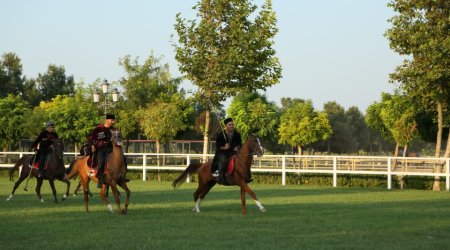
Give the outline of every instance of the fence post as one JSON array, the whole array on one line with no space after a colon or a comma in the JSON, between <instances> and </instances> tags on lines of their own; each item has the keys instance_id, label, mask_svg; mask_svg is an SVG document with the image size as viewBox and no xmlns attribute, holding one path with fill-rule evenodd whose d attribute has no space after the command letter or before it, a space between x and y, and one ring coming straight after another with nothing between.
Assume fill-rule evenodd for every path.
<instances>
[{"instance_id":1,"label":"fence post","mask_svg":"<svg viewBox=\"0 0 450 250\"><path fill-rule=\"evenodd\" d=\"M333 158L333 187L337 187L337 158L335 155Z\"/></svg>"},{"instance_id":2,"label":"fence post","mask_svg":"<svg viewBox=\"0 0 450 250\"><path fill-rule=\"evenodd\" d=\"M450 164L450 160L448 157L446 160L446 190L449 191L450 189L450 169L449 171Z\"/></svg>"},{"instance_id":3,"label":"fence post","mask_svg":"<svg viewBox=\"0 0 450 250\"><path fill-rule=\"evenodd\" d=\"M392 178L391 163L391 158L389 157L386 159L388 160L388 164L387 165L388 169L387 173L388 171L387 182L388 182L387 184L387 188L390 190L392 187Z\"/></svg>"},{"instance_id":4,"label":"fence post","mask_svg":"<svg viewBox=\"0 0 450 250\"><path fill-rule=\"evenodd\" d=\"M286 156L283 155L282 160L282 184L283 186L286 185Z\"/></svg>"},{"instance_id":5,"label":"fence post","mask_svg":"<svg viewBox=\"0 0 450 250\"><path fill-rule=\"evenodd\" d=\"M190 154L187 155L187 160L186 167L188 167L189 166L191 161ZM190 181L190 175L188 175L186 181L188 184Z\"/></svg>"},{"instance_id":6,"label":"fence post","mask_svg":"<svg viewBox=\"0 0 450 250\"><path fill-rule=\"evenodd\" d=\"M144 152L143 157L143 178L142 176L143 180L144 181L148 180L147 179L146 174L146 169L147 163L146 159L146 155Z\"/></svg>"}]
</instances>

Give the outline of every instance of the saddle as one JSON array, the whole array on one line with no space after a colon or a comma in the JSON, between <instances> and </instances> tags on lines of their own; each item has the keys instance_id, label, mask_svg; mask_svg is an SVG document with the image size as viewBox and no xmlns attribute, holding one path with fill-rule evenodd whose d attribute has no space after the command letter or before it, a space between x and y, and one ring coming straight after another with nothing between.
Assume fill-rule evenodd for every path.
<instances>
[{"instance_id":1,"label":"saddle","mask_svg":"<svg viewBox=\"0 0 450 250\"><path fill-rule=\"evenodd\" d=\"M216 178L216 180L219 184L228 186L232 184L228 183L227 177L232 175L234 171L235 163L234 164L235 155L233 155L230 159L227 165L227 171L223 174L220 176Z\"/></svg>"}]
</instances>

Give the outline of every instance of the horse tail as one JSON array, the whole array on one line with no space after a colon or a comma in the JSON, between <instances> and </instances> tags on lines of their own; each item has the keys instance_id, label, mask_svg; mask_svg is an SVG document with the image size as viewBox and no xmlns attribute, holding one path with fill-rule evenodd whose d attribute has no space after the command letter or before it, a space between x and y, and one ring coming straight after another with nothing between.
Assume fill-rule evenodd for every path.
<instances>
[{"instance_id":1,"label":"horse tail","mask_svg":"<svg viewBox=\"0 0 450 250\"><path fill-rule=\"evenodd\" d=\"M65 179L70 179L77 175L77 174L79 170L75 165L77 163L78 159L73 160L71 163L70 162L68 169L67 167L65 171L66 175Z\"/></svg>"},{"instance_id":2,"label":"horse tail","mask_svg":"<svg viewBox=\"0 0 450 250\"><path fill-rule=\"evenodd\" d=\"M24 165L25 168L25 162L26 156L21 157L15 164L14 167L9 170L9 177L10 181L13 181L14 172L19 169L20 166Z\"/></svg>"},{"instance_id":3,"label":"horse tail","mask_svg":"<svg viewBox=\"0 0 450 250\"><path fill-rule=\"evenodd\" d=\"M185 182L187 178L190 174L198 172L198 169L201 167L202 163L192 163L187 167L181 175L172 182L172 186L175 188L179 186L184 182Z\"/></svg>"}]
</instances>

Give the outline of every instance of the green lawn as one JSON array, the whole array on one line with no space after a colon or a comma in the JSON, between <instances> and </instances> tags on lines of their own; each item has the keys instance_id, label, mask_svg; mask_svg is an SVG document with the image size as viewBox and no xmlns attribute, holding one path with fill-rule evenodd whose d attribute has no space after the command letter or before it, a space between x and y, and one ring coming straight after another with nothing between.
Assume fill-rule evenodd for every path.
<instances>
[{"instance_id":1,"label":"green lawn","mask_svg":"<svg viewBox=\"0 0 450 250\"><path fill-rule=\"evenodd\" d=\"M450 192L437 192L418 190L395 190L360 188L341 188L267 185L255 184L251 186L268 211L262 214L247 195L248 216L241 215L239 188L218 186L213 189L201 205L202 212L198 214L192 212L193 204L192 194L196 187L195 183L184 184L174 191L169 182L158 183L154 181L144 182L137 180L130 182L132 193L128 214L124 216L110 213L100 201L95 185L91 185L94 195L90 203L90 214L85 213L82 196L70 196L68 200L53 203L49 184L45 181L43 191L45 203L40 203L34 192L35 180L31 178L28 192L23 191L24 183L19 187L13 200L9 202L5 201L14 185L4 177L0 177L0 249L189 249L450 249ZM64 184L58 182L57 186L60 200ZM77 183L73 180L71 190Z\"/></svg>"}]
</instances>

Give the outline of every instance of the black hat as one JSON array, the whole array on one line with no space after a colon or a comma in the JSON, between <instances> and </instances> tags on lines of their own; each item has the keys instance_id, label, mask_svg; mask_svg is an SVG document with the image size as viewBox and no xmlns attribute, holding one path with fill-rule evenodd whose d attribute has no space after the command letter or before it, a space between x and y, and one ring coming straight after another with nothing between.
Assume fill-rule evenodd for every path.
<instances>
[{"instance_id":1,"label":"black hat","mask_svg":"<svg viewBox=\"0 0 450 250\"><path fill-rule=\"evenodd\" d=\"M224 121L224 125L226 125L228 123L233 121L233 119L231 118L226 118Z\"/></svg>"},{"instance_id":2,"label":"black hat","mask_svg":"<svg viewBox=\"0 0 450 250\"><path fill-rule=\"evenodd\" d=\"M113 114L108 113L105 115L105 119L115 119L115 115Z\"/></svg>"},{"instance_id":3,"label":"black hat","mask_svg":"<svg viewBox=\"0 0 450 250\"><path fill-rule=\"evenodd\" d=\"M49 120L46 124L46 127L54 126L54 122L50 121Z\"/></svg>"}]
</instances>

